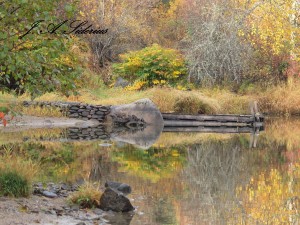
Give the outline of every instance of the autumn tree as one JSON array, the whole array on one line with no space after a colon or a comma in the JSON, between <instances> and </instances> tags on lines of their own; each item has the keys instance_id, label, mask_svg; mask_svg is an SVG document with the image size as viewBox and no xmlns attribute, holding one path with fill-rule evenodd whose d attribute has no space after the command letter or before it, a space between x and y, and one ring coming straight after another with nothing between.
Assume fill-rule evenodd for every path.
<instances>
[{"instance_id":1,"label":"autumn tree","mask_svg":"<svg viewBox=\"0 0 300 225\"><path fill-rule=\"evenodd\" d=\"M136 0L104 0L100 1L94 0L89 0L87 1L81 1L81 9L79 18L89 18L89 20L94 26L103 28L104 29L108 29L108 32L103 35L94 35L86 36L86 38L90 44L93 54L93 66L102 68L106 66L111 62L117 60L119 54L124 53L130 50L136 50L147 46L153 43L154 35L153 29L156 25L152 23L152 12L155 10L159 0L148 0L143 2Z\"/></svg>"},{"instance_id":2,"label":"autumn tree","mask_svg":"<svg viewBox=\"0 0 300 225\"><path fill-rule=\"evenodd\" d=\"M261 81L265 82L267 81L272 82L285 79L289 68L296 65L298 68L299 56L299 11L300 3L296 0L290 0L286 1L280 0L273 1L265 0L256 0L252 1L242 0L229 0L231 1L217 0L210 1L204 0L172 0L170 4L169 12L173 11L181 25L186 28L185 32L179 41L178 47L185 51L188 61L189 59L190 80L195 82L209 84L223 83L234 81L238 84L245 80L253 82ZM291 74L298 74L297 70L292 70ZM171 13L168 18L172 18Z\"/></svg>"},{"instance_id":3,"label":"autumn tree","mask_svg":"<svg viewBox=\"0 0 300 225\"><path fill-rule=\"evenodd\" d=\"M6 91L14 90L18 93L29 92L33 97L49 91L58 91L67 94L76 88L76 80L78 80L80 74L75 55L70 51L75 39L70 35L65 35L58 33L50 32L48 24L58 24L63 18L59 19L55 13L59 3L63 8L67 15L71 17L75 8L72 4L64 4L58 0L53 1L31 0L15 0L11 1L0 1L0 24L2 29L0 32L0 89Z\"/></svg>"},{"instance_id":4,"label":"autumn tree","mask_svg":"<svg viewBox=\"0 0 300 225\"><path fill-rule=\"evenodd\" d=\"M233 8L233 1L217 0L213 1L195 0L190 3L193 7L188 20L188 37L184 40L187 59L189 60L190 80L200 83L209 84L222 83L230 81L240 82L249 69L249 65L252 55L251 46L238 35L239 30L243 29L243 24L241 21L243 14Z\"/></svg>"},{"instance_id":5,"label":"autumn tree","mask_svg":"<svg viewBox=\"0 0 300 225\"><path fill-rule=\"evenodd\" d=\"M240 34L246 37L246 38L251 44L255 52L256 58L254 62L257 66L258 70L255 71L256 74L262 75L269 75L268 78L278 80L285 80L288 67L300 60L299 49L300 38L299 21L299 16L300 2L296 0L277 0L273 1L267 0L256 0L252 1L240 0L238 3L238 7L242 10L246 12L244 21L247 26L246 30Z\"/></svg>"}]
</instances>

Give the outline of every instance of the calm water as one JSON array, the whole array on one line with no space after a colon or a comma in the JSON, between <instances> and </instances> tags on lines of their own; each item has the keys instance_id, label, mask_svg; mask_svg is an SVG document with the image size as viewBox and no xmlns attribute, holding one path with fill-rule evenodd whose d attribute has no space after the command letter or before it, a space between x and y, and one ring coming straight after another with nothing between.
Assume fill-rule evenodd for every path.
<instances>
[{"instance_id":1,"label":"calm water","mask_svg":"<svg viewBox=\"0 0 300 225\"><path fill-rule=\"evenodd\" d=\"M215 224L298 224L300 220L299 216L300 198L300 119L287 120L276 119L267 121L265 131L260 133L256 148L249 148L250 134L213 134L181 133L163 133L155 144L147 150L138 148L126 143L105 141L101 140L68 142L63 138L64 130L32 130L14 133L0 133L1 152L10 152L21 157L39 162L41 167L36 179L40 181L69 182L78 182L85 180L104 183L109 180L127 183L132 186L133 193L128 196L137 210L131 221L127 217L121 218L114 216L109 219L113 225L113 220L122 221L118 224L141 224L145 225L166 224L190 225Z\"/></svg>"}]
</instances>

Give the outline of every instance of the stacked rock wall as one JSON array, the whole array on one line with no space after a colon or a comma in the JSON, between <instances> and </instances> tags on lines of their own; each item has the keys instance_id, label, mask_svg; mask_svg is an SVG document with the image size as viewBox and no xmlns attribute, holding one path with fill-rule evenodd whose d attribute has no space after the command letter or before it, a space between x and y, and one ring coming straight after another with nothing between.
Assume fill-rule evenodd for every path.
<instances>
[{"instance_id":1,"label":"stacked rock wall","mask_svg":"<svg viewBox=\"0 0 300 225\"><path fill-rule=\"evenodd\" d=\"M84 104L81 104L77 105L73 105L69 107L68 108L67 112L67 116L71 118L77 118L81 119L86 120L94 119L100 121L98 122L102 122L105 120L106 116L110 111L110 106L94 105Z\"/></svg>"},{"instance_id":2,"label":"stacked rock wall","mask_svg":"<svg viewBox=\"0 0 300 225\"><path fill-rule=\"evenodd\" d=\"M107 114L109 114L111 106L95 105L86 104L82 103L74 102L49 102L45 101L41 102L25 101L24 100L23 105L27 107L31 106L48 107L56 107L60 108L62 112L63 112L68 116L66 117L75 118L86 120L95 119L93 120L97 120L102 123L105 119Z\"/></svg>"}]
</instances>

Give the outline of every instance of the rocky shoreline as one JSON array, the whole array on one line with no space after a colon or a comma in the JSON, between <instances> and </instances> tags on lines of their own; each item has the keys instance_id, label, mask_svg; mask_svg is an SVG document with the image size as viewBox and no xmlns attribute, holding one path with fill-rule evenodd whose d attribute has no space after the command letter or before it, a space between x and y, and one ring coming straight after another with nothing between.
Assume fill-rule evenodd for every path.
<instances>
[{"instance_id":1,"label":"rocky shoreline","mask_svg":"<svg viewBox=\"0 0 300 225\"><path fill-rule=\"evenodd\" d=\"M17 199L6 197L0 197L0 225L16 224L20 225L39 224L53 224L84 225L92 225L99 224L103 225L108 224L129 224L134 214L133 207L127 212L114 212L110 208L103 210L99 208L94 208L90 209L82 208L78 205L68 203L68 198L73 192L77 191L80 185L74 184L58 183L60 184L49 183L45 185L41 183L37 183L33 185L33 194L28 198L17 198ZM106 184L106 190L113 191L119 197L128 199L120 191L115 189L116 186L112 187ZM110 200L110 205L117 203L108 196L105 198ZM130 186L123 185L126 191L131 190ZM116 207L120 207L121 203ZM119 183L113 182L113 183L117 184Z\"/></svg>"}]
</instances>

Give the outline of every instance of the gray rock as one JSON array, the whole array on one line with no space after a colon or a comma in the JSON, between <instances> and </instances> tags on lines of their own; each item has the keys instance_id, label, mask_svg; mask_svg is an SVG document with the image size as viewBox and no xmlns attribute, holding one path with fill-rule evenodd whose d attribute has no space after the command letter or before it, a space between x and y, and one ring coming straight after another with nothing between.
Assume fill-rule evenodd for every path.
<instances>
[{"instance_id":1,"label":"gray rock","mask_svg":"<svg viewBox=\"0 0 300 225\"><path fill-rule=\"evenodd\" d=\"M44 196L50 198L54 198L58 197L57 194L56 194L52 192L47 191L43 191L42 194Z\"/></svg>"},{"instance_id":2,"label":"gray rock","mask_svg":"<svg viewBox=\"0 0 300 225\"><path fill-rule=\"evenodd\" d=\"M70 185L68 185L64 183L62 183L60 187L62 191L63 190L70 190L71 189Z\"/></svg>"},{"instance_id":3,"label":"gray rock","mask_svg":"<svg viewBox=\"0 0 300 225\"><path fill-rule=\"evenodd\" d=\"M100 209L97 208L93 210L93 214L94 213L97 215L102 215L103 213L104 212Z\"/></svg>"},{"instance_id":4,"label":"gray rock","mask_svg":"<svg viewBox=\"0 0 300 225\"><path fill-rule=\"evenodd\" d=\"M77 113L72 113L74 114L70 114L69 117L71 118L75 118L79 116L79 114Z\"/></svg>"},{"instance_id":5,"label":"gray rock","mask_svg":"<svg viewBox=\"0 0 300 225\"><path fill-rule=\"evenodd\" d=\"M122 87L123 88L129 85L131 83L126 80L120 77L118 77L115 83L114 87Z\"/></svg>"},{"instance_id":6,"label":"gray rock","mask_svg":"<svg viewBox=\"0 0 300 225\"><path fill-rule=\"evenodd\" d=\"M130 186L128 184L116 182L110 181L109 181L105 183L105 187L109 187L116 190L121 192L126 195L131 193L131 191L132 191Z\"/></svg>"},{"instance_id":7,"label":"gray rock","mask_svg":"<svg viewBox=\"0 0 300 225\"><path fill-rule=\"evenodd\" d=\"M142 99L133 103L124 105L115 106L111 107L111 111L109 115L106 119L107 119L107 123L114 123L116 118L137 118L137 120L144 121L146 126L139 130L135 130L135 132L128 132L112 134L111 139L115 141L120 141L132 144L144 149L151 147L156 141L159 137L162 131L164 126L164 122L161 114L159 110L155 105L150 99Z\"/></svg>"},{"instance_id":8,"label":"gray rock","mask_svg":"<svg viewBox=\"0 0 300 225\"><path fill-rule=\"evenodd\" d=\"M67 129L71 132L78 132L80 130L77 128L69 128Z\"/></svg>"},{"instance_id":9,"label":"gray rock","mask_svg":"<svg viewBox=\"0 0 300 225\"><path fill-rule=\"evenodd\" d=\"M107 112L109 110L105 108L99 108L98 110L102 112Z\"/></svg>"},{"instance_id":10,"label":"gray rock","mask_svg":"<svg viewBox=\"0 0 300 225\"><path fill-rule=\"evenodd\" d=\"M83 111L81 115L84 116L88 116L89 115L89 111L84 111L84 113Z\"/></svg>"},{"instance_id":11,"label":"gray rock","mask_svg":"<svg viewBox=\"0 0 300 225\"><path fill-rule=\"evenodd\" d=\"M134 208L130 202L129 199L119 192L116 191L108 187L104 192L101 197L100 200L100 204L99 208L105 211L107 211L111 210L117 212L128 212L134 210Z\"/></svg>"}]
</instances>

